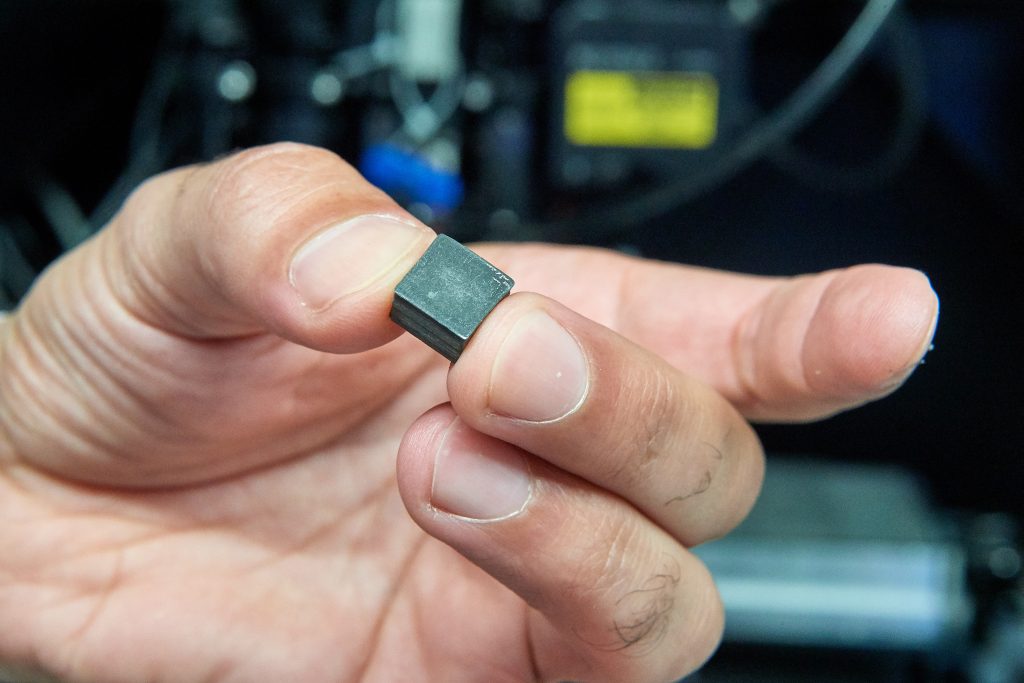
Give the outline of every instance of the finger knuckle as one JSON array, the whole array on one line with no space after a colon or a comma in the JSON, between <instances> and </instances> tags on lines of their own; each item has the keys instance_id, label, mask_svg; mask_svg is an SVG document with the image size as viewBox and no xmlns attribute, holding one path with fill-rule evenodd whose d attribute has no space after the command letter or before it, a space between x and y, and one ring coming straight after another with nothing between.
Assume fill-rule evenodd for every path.
<instances>
[{"instance_id":1,"label":"finger knuckle","mask_svg":"<svg viewBox=\"0 0 1024 683\"><path fill-rule=\"evenodd\" d=\"M319 183L324 176L335 178L341 173L354 172L341 158L328 150L295 143L277 143L245 150L214 165L214 175L207 197L209 214L219 219L215 224L228 225L248 222L237 220L254 214L264 216L264 224L272 224L275 216L283 215L292 209L295 201L307 193L311 185Z\"/></svg>"},{"instance_id":2,"label":"finger knuckle","mask_svg":"<svg viewBox=\"0 0 1024 683\"><path fill-rule=\"evenodd\" d=\"M607 664L615 672L611 680L675 681L683 678L699 668L711 657L721 640L724 628L724 609L709 577L703 580L701 576L690 571L683 572L678 564L668 562L652 567L651 573L620 600L616 613L616 633L622 643L612 654L617 656Z\"/></svg>"},{"instance_id":3,"label":"finger knuckle","mask_svg":"<svg viewBox=\"0 0 1024 683\"><path fill-rule=\"evenodd\" d=\"M724 632L725 618L724 607L709 575L705 580L696 585L688 585L687 611L674 630L672 637L674 643L666 642L665 649L674 652L674 656L669 658L666 664L666 680L675 680L680 679L698 669L709 660L720 644Z\"/></svg>"},{"instance_id":4,"label":"finger knuckle","mask_svg":"<svg viewBox=\"0 0 1024 683\"><path fill-rule=\"evenodd\" d=\"M645 369L637 371L627 382L622 383L617 402L621 405L632 406L630 418L609 425L613 434L610 451L612 469L611 476L629 486L645 481L665 455L673 450L678 419L677 392L671 380L659 370Z\"/></svg>"},{"instance_id":5,"label":"finger knuckle","mask_svg":"<svg viewBox=\"0 0 1024 683\"><path fill-rule=\"evenodd\" d=\"M565 583L558 590L596 604L599 598L614 594L628 575L629 569L634 563L642 537L636 521L632 516L614 514L605 516L590 522L591 532L588 540L577 547L573 564L575 570L565 575Z\"/></svg>"},{"instance_id":6,"label":"finger knuckle","mask_svg":"<svg viewBox=\"0 0 1024 683\"><path fill-rule=\"evenodd\" d=\"M735 472L733 485L729 487L730 498L728 509L732 512L724 520L717 536L721 536L735 528L749 513L755 503L763 483L765 471L765 460L763 447L753 430L747 426L741 430L731 430L723 447L733 454L737 461L734 467Z\"/></svg>"},{"instance_id":7,"label":"finger knuckle","mask_svg":"<svg viewBox=\"0 0 1024 683\"><path fill-rule=\"evenodd\" d=\"M621 571L596 602L599 611L592 615L594 626L587 634L596 668L605 672L607 680L650 681L669 681L679 679L700 667L713 653L721 639L724 623L724 612L713 583L705 571L680 562L679 556L667 554L651 554L643 557L631 557L629 571Z\"/></svg>"},{"instance_id":8,"label":"finger knuckle","mask_svg":"<svg viewBox=\"0 0 1024 683\"><path fill-rule=\"evenodd\" d=\"M610 479L631 490L639 487L661 491L669 485L677 488L681 480L688 495L709 489L724 453L719 434L732 423L716 401L700 390L684 385L660 369L649 369L625 383L617 399L618 404L633 406L628 418L609 426L611 431L608 466ZM673 472L671 482L665 480L666 472Z\"/></svg>"}]
</instances>

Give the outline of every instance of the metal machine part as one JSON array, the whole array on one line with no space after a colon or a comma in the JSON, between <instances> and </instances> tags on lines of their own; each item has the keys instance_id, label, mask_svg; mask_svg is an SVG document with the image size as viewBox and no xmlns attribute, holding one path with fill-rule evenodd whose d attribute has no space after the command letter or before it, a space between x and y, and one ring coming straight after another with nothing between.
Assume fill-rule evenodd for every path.
<instances>
[{"instance_id":1,"label":"metal machine part","mask_svg":"<svg viewBox=\"0 0 1024 683\"><path fill-rule=\"evenodd\" d=\"M515 282L500 270L456 241L444 235L439 235L412 269L396 287L391 319L454 363L460 356L470 338L484 319L510 292Z\"/></svg>"},{"instance_id":2,"label":"metal machine part","mask_svg":"<svg viewBox=\"0 0 1024 683\"><path fill-rule=\"evenodd\" d=\"M953 524L934 513L918 480L897 468L847 465L814 461L771 460L762 495L748 519L731 536L695 550L715 576L727 613L727 641L780 646L916 653L931 659L951 657L966 647L973 609L967 578L967 554Z\"/></svg>"}]
</instances>

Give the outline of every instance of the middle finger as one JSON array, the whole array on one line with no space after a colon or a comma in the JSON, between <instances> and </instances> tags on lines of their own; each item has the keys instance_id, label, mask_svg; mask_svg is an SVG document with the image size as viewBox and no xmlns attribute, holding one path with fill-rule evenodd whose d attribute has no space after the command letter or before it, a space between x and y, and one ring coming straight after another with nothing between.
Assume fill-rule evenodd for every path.
<instances>
[{"instance_id":1,"label":"middle finger","mask_svg":"<svg viewBox=\"0 0 1024 683\"><path fill-rule=\"evenodd\" d=\"M725 399L708 387L675 369L656 355L551 300L535 294L519 294L508 298L486 319L449 375L448 386L452 404L461 417L475 429L515 445L625 498L689 547L724 534L745 517L756 497L763 475L763 451L751 427Z\"/></svg>"}]
</instances>

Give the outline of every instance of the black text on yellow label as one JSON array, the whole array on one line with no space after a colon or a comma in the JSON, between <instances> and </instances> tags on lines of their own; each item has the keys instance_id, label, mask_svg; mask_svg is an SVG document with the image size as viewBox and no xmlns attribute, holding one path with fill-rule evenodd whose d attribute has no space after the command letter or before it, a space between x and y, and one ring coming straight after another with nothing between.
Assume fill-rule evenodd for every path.
<instances>
[{"instance_id":1,"label":"black text on yellow label","mask_svg":"<svg viewBox=\"0 0 1024 683\"><path fill-rule=\"evenodd\" d=\"M697 72L578 71L568 77L565 92L565 134L569 141L580 146L637 147L692 149L705 149L713 143L717 135L719 90L717 82L710 74Z\"/></svg>"}]
</instances>

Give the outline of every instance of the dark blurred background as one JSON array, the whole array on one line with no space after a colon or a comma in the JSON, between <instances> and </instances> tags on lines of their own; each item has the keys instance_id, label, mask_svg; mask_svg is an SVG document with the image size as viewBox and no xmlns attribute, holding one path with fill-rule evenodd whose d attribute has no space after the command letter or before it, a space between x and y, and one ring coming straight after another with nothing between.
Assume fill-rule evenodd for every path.
<instances>
[{"instance_id":1,"label":"dark blurred background","mask_svg":"<svg viewBox=\"0 0 1024 683\"><path fill-rule=\"evenodd\" d=\"M14 306L46 263L102 227L135 185L158 170L215 157L240 147L288 138L334 149L423 219L459 239L543 240L601 245L656 258L753 273L787 275L877 261L925 270L942 300L942 314L933 350L905 388L881 402L814 425L758 427L772 460L764 499L736 536L702 551L719 578L731 619L725 647L697 680L1024 681L1020 527L1024 514L1024 390L1021 371L1024 214L1024 3L1017 0L564 0L306 0L290 2L221 0L8 0L0 4L0 309Z\"/></svg>"}]
</instances>

